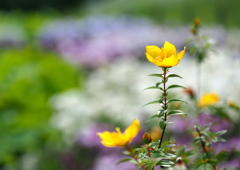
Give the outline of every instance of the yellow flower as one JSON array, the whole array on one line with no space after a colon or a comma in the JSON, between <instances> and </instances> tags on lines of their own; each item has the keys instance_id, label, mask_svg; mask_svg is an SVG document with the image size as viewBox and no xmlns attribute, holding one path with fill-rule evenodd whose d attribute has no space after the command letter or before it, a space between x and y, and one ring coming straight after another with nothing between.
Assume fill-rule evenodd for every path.
<instances>
[{"instance_id":1,"label":"yellow flower","mask_svg":"<svg viewBox=\"0 0 240 170\"><path fill-rule=\"evenodd\" d=\"M117 147L115 146L122 147L127 146L127 144L131 142L136 136L138 133L140 129L140 123L139 121L135 119L131 125L122 133L121 132L119 128L116 128L116 132L110 132L106 131L102 133L97 133L97 134L102 140L101 142L104 146L109 147Z\"/></svg>"},{"instance_id":2,"label":"yellow flower","mask_svg":"<svg viewBox=\"0 0 240 170\"><path fill-rule=\"evenodd\" d=\"M201 107L206 107L212 105L216 105L219 101L220 100L218 94L214 93L208 93L204 94L198 102L198 106Z\"/></svg>"},{"instance_id":3,"label":"yellow flower","mask_svg":"<svg viewBox=\"0 0 240 170\"><path fill-rule=\"evenodd\" d=\"M176 47L172 44L168 42L165 42L163 48L160 48L154 45L150 46L146 46L146 56L149 61L160 67L168 68L169 67L175 66L179 63L180 59L184 57L184 52L185 54L186 47L184 47L184 50L183 50L177 54L177 52Z\"/></svg>"}]
</instances>

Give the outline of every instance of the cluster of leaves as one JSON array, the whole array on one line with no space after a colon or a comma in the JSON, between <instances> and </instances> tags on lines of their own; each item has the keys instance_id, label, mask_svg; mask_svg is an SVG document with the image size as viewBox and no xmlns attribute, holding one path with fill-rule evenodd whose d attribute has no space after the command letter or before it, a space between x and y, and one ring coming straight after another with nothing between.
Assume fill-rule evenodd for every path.
<instances>
[{"instance_id":1,"label":"cluster of leaves","mask_svg":"<svg viewBox=\"0 0 240 170\"><path fill-rule=\"evenodd\" d=\"M220 141L221 142L225 142L225 139L219 137L227 132L227 130L223 130L218 132L214 132L210 131L211 124L210 124L204 127L197 125L195 127L196 131L194 133L196 134L194 139L194 143L196 144L200 144L204 153L201 155L203 155L201 160L198 160L197 164L196 162L196 168L198 168L204 166L208 166L209 163L213 169L216 169L218 161L216 158L216 157L212 151L211 150L211 145Z\"/></svg>"},{"instance_id":2,"label":"cluster of leaves","mask_svg":"<svg viewBox=\"0 0 240 170\"><path fill-rule=\"evenodd\" d=\"M169 167L174 165L175 163L176 157L171 150L172 147L176 145L169 142L165 142L162 146L163 147L159 148L159 144L160 140L158 140L147 144L143 145L139 148L136 148L132 150L130 149L126 151L124 151L124 154L127 155L133 156L133 158L130 158L124 159L118 162L118 164L121 163L126 162L130 162L134 164L139 168L136 169L143 169L150 170L154 169L155 166L165 167Z\"/></svg>"}]
</instances>

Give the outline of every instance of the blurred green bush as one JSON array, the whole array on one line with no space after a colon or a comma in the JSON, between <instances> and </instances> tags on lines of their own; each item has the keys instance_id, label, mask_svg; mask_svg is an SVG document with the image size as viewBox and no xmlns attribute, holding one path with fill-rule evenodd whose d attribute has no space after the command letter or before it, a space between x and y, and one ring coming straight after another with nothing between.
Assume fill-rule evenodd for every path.
<instances>
[{"instance_id":1,"label":"blurred green bush","mask_svg":"<svg viewBox=\"0 0 240 170\"><path fill-rule=\"evenodd\" d=\"M109 0L105 0L104 2L97 5L93 4L89 7L84 9L88 14L107 13L113 15L124 14L150 18L161 24L168 24L172 25L181 24L187 24L191 23L194 18L199 17L204 23L217 24L229 27L232 26L240 26L240 21L237 17L240 15L240 11L237 9L240 5L240 1L236 0L193 0L145 0L133 0L129 1L117 0L113 1Z\"/></svg>"},{"instance_id":2,"label":"blurred green bush","mask_svg":"<svg viewBox=\"0 0 240 170\"><path fill-rule=\"evenodd\" d=\"M2 51L0 53L0 137L0 168L5 166L18 167L19 160L25 153L38 152L43 155L47 148L51 150L59 149L61 145L61 135L51 124L50 119L53 112L50 107L49 102L50 97L55 94L72 88L78 88L82 84L83 78L76 67L72 66L55 54L44 52L33 47L27 47L23 49L14 49Z\"/></svg>"}]
</instances>

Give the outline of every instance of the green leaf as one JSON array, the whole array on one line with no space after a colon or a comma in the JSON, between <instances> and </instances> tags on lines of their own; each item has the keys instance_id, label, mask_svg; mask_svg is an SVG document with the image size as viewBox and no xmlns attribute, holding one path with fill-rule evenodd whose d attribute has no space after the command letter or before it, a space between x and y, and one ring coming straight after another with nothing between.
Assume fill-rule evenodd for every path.
<instances>
[{"instance_id":1,"label":"green leaf","mask_svg":"<svg viewBox=\"0 0 240 170\"><path fill-rule=\"evenodd\" d=\"M142 106L145 106L151 104L160 103L159 100L154 100L156 101L152 101Z\"/></svg>"},{"instance_id":2,"label":"green leaf","mask_svg":"<svg viewBox=\"0 0 240 170\"><path fill-rule=\"evenodd\" d=\"M128 151L126 150L122 152L122 153L126 155L130 155L132 154Z\"/></svg>"},{"instance_id":3,"label":"green leaf","mask_svg":"<svg viewBox=\"0 0 240 170\"><path fill-rule=\"evenodd\" d=\"M181 115L185 114L183 111L179 110L173 110L169 112L168 111L168 116L173 115Z\"/></svg>"},{"instance_id":4,"label":"green leaf","mask_svg":"<svg viewBox=\"0 0 240 170\"><path fill-rule=\"evenodd\" d=\"M166 145L160 148L162 150L166 148L172 147L177 145L173 144L169 144L167 145ZM174 156L175 156L175 155L174 154Z\"/></svg>"},{"instance_id":5,"label":"green leaf","mask_svg":"<svg viewBox=\"0 0 240 170\"><path fill-rule=\"evenodd\" d=\"M169 166L176 164L174 162L166 160L162 160L159 162L160 163L156 165L160 165L166 167L171 167Z\"/></svg>"},{"instance_id":6,"label":"green leaf","mask_svg":"<svg viewBox=\"0 0 240 170\"><path fill-rule=\"evenodd\" d=\"M163 83L167 83L168 79L167 77L165 80L166 81L162 81Z\"/></svg>"},{"instance_id":7,"label":"green leaf","mask_svg":"<svg viewBox=\"0 0 240 170\"><path fill-rule=\"evenodd\" d=\"M186 101L179 99L172 99L170 100L166 103L175 102L182 102L188 104Z\"/></svg>"},{"instance_id":8,"label":"green leaf","mask_svg":"<svg viewBox=\"0 0 240 170\"><path fill-rule=\"evenodd\" d=\"M222 138L218 138L218 141L222 142L226 142L226 140Z\"/></svg>"},{"instance_id":9,"label":"green leaf","mask_svg":"<svg viewBox=\"0 0 240 170\"><path fill-rule=\"evenodd\" d=\"M160 117L164 116L167 111L168 110L161 109L163 110L159 110L158 117Z\"/></svg>"},{"instance_id":10,"label":"green leaf","mask_svg":"<svg viewBox=\"0 0 240 170\"><path fill-rule=\"evenodd\" d=\"M199 168L201 165L205 164L205 161L201 160L199 160L196 164L195 168Z\"/></svg>"},{"instance_id":11,"label":"green leaf","mask_svg":"<svg viewBox=\"0 0 240 170\"><path fill-rule=\"evenodd\" d=\"M146 124L150 121L156 118L160 118L159 117L158 115L154 115L150 117L145 123Z\"/></svg>"},{"instance_id":12,"label":"green leaf","mask_svg":"<svg viewBox=\"0 0 240 170\"><path fill-rule=\"evenodd\" d=\"M159 99L159 103L163 103L163 102L165 98L166 97L160 97Z\"/></svg>"},{"instance_id":13,"label":"green leaf","mask_svg":"<svg viewBox=\"0 0 240 170\"><path fill-rule=\"evenodd\" d=\"M148 170L152 170L160 160L161 159L154 159L156 160L152 160L149 165L148 168Z\"/></svg>"},{"instance_id":14,"label":"green leaf","mask_svg":"<svg viewBox=\"0 0 240 170\"><path fill-rule=\"evenodd\" d=\"M164 97L163 98L167 97L168 96L168 92L166 92L166 93L166 97L165 94L163 93L160 94Z\"/></svg>"},{"instance_id":15,"label":"green leaf","mask_svg":"<svg viewBox=\"0 0 240 170\"><path fill-rule=\"evenodd\" d=\"M157 88L162 82L157 82L156 84Z\"/></svg>"},{"instance_id":16,"label":"green leaf","mask_svg":"<svg viewBox=\"0 0 240 170\"><path fill-rule=\"evenodd\" d=\"M173 122L167 122L167 124L176 124Z\"/></svg>"},{"instance_id":17,"label":"green leaf","mask_svg":"<svg viewBox=\"0 0 240 170\"><path fill-rule=\"evenodd\" d=\"M156 89L163 90L162 87L152 86L147 88L143 89L145 90L150 89Z\"/></svg>"},{"instance_id":18,"label":"green leaf","mask_svg":"<svg viewBox=\"0 0 240 170\"><path fill-rule=\"evenodd\" d=\"M186 87L179 85L171 85L166 89L168 90L174 88L182 88L186 89Z\"/></svg>"},{"instance_id":19,"label":"green leaf","mask_svg":"<svg viewBox=\"0 0 240 170\"><path fill-rule=\"evenodd\" d=\"M176 155L169 153L165 153L166 156L170 158L168 159L175 158L176 158Z\"/></svg>"},{"instance_id":20,"label":"green leaf","mask_svg":"<svg viewBox=\"0 0 240 170\"><path fill-rule=\"evenodd\" d=\"M176 74L171 74L166 77L168 78L177 77L182 79L182 77Z\"/></svg>"},{"instance_id":21,"label":"green leaf","mask_svg":"<svg viewBox=\"0 0 240 170\"><path fill-rule=\"evenodd\" d=\"M166 126L166 121L162 120L159 122L159 125L162 130L163 128L164 130L165 124Z\"/></svg>"},{"instance_id":22,"label":"green leaf","mask_svg":"<svg viewBox=\"0 0 240 170\"><path fill-rule=\"evenodd\" d=\"M132 163L136 165L140 164L136 161L137 160L132 159L131 158L128 162Z\"/></svg>"},{"instance_id":23,"label":"green leaf","mask_svg":"<svg viewBox=\"0 0 240 170\"><path fill-rule=\"evenodd\" d=\"M164 77L160 74L151 74L147 76L161 77L161 78Z\"/></svg>"},{"instance_id":24,"label":"green leaf","mask_svg":"<svg viewBox=\"0 0 240 170\"><path fill-rule=\"evenodd\" d=\"M118 165L122 163L130 161L132 159L127 158L125 159L123 159L117 162L116 165Z\"/></svg>"},{"instance_id":25,"label":"green leaf","mask_svg":"<svg viewBox=\"0 0 240 170\"><path fill-rule=\"evenodd\" d=\"M220 136L226 133L227 131L228 130L224 130L220 131L215 134L216 136Z\"/></svg>"}]
</instances>

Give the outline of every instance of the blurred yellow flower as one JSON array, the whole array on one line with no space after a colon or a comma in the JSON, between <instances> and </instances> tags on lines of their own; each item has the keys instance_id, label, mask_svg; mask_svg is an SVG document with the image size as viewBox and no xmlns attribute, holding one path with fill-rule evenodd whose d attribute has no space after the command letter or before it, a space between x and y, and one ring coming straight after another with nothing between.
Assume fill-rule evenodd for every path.
<instances>
[{"instance_id":1,"label":"blurred yellow flower","mask_svg":"<svg viewBox=\"0 0 240 170\"><path fill-rule=\"evenodd\" d=\"M151 132L150 134L153 142L160 139L162 135L162 130L158 127L154 127Z\"/></svg>"},{"instance_id":2,"label":"blurred yellow flower","mask_svg":"<svg viewBox=\"0 0 240 170\"><path fill-rule=\"evenodd\" d=\"M117 147L115 146L122 147L127 146L127 144L131 142L136 136L138 133L140 129L140 121L135 119L131 125L123 132L125 133L121 133L120 128L116 128L116 132L110 132L106 131L102 133L97 133L97 134L102 140L101 142L104 146L109 147Z\"/></svg>"},{"instance_id":3,"label":"blurred yellow flower","mask_svg":"<svg viewBox=\"0 0 240 170\"><path fill-rule=\"evenodd\" d=\"M204 94L198 102L198 106L202 108L202 107L206 107L212 105L216 105L219 101L220 100L218 94L214 93L207 93L205 94Z\"/></svg>"},{"instance_id":4,"label":"blurred yellow flower","mask_svg":"<svg viewBox=\"0 0 240 170\"><path fill-rule=\"evenodd\" d=\"M149 61L160 67L168 68L169 67L175 66L179 63L180 59L184 57L184 52L185 54L186 47L184 47L184 50L183 50L177 54L177 52L176 47L172 44L168 42L165 42L163 48L160 48L154 45L150 46L146 46L146 56Z\"/></svg>"}]
</instances>

